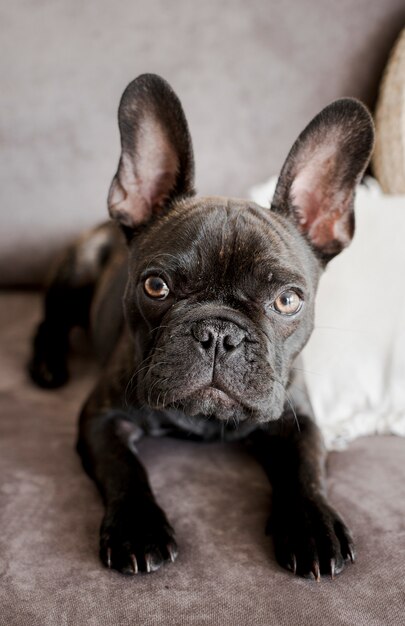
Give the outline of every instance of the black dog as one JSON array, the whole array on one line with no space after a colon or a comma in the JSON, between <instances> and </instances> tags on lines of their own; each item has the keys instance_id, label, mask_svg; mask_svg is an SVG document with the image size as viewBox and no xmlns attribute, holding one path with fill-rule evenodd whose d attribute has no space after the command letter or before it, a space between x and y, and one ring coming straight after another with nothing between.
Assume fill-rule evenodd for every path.
<instances>
[{"instance_id":1,"label":"black dog","mask_svg":"<svg viewBox=\"0 0 405 626\"><path fill-rule=\"evenodd\" d=\"M178 554L173 529L155 499L134 445L144 434L190 436L205 440L246 438L274 484L271 526L278 562L295 573L319 579L321 574L337 574L354 554L350 532L326 498L323 445L299 373L297 358L312 332L317 281L327 262L350 243L354 228L353 201L355 187L367 165L373 145L373 123L363 104L351 99L338 100L319 113L296 140L281 172L271 209L267 210L249 201L220 197L196 198L193 186L193 152L187 124L180 102L167 83L156 75L142 75L132 82L123 94L119 109L122 155L107 198L112 222L82 237L61 262L46 296L45 317L37 331L30 369L33 379L42 386L57 387L67 379L66 361L69 330L75 325L90 325L96 349L105 366L99 381L81 412L78 448L85 468L100 489L106 509L101 528L100 556L104 564L126 574L155 570Z\"/></svg>"}]
</instances>

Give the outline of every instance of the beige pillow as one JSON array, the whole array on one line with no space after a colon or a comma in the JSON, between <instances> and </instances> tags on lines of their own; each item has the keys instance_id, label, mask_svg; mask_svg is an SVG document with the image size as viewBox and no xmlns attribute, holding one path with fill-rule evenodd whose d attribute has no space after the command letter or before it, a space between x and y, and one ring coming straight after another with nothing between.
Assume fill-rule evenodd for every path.
<instances>
[{"instance_id":1,"label":"beige pillow","mask_svg":"<svg viewBox=\"0 0 405 626\"><path fill-rule=\"evenodd\" d=\"M405 29L403 29L392 51L382 79L375 115L376 131L376 144L372 163L374 174L386 194L405 194Z\"/></svg>"}]
</instances>

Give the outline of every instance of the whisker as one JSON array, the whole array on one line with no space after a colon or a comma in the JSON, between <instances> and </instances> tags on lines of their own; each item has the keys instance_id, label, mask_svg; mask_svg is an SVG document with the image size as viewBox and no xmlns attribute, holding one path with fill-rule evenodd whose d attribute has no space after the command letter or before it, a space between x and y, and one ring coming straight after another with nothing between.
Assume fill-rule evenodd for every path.
<instances>
[{"instance_id":1,"label":"whisker","mask_svg":"<svg viewBox=\"0 0 405 626\"><path fill-rule=\"evenodd\" d=\"M278 383L283 389L287 400L294 416L295 422L297 426L298 431L301 432L301 431L299 423L294 406L285 387L282 382L278 380L274 378L273 377L274 382Z\"/></svg>"},{"instance_id":2,"label":"whisker","mask_svg":"<svg viewBox=\"0 0 405 626\"><path fill-rule=\"evenodd\" d=\"M291 400L286 390L285 391L286 397L289 404L293 413L297 428L300 433L301 431L298 419L296 413L295 409Z\"/></svg>"},{"instance_id":3,"label":"whisker","mask_svg":"<svg viewBox=\"0 0 405 626\"><path fill-rule=\"evenodd\" d=\"M316 375L320 376L322 374L319 372L317 372L305 369L306 368L299 368L294 366L290 369L297 371L312 375Z\"/></svg>"},{"instance_id":4,"label":"whisker","mask_svg":"<svg viewBox=\"0 0 405 626\"><path fill-rule=\"evenodd\" d=\"M360 329L348 328L329 326L323 326L315 325L313 330L335 330L345 332L350 332L354 333L361 332L367 332Z\"/></svg>"},{"instance_id":5,"label":"whisker","mask_svg":"<svg viewBox=\"0 0 405 626\"><path fill-rule=\"evenodd\" d=\"M132 386L136 376L142 371L148 368L152 371L156 366L161 365L167 365L167 362L162 361L152 365L148 364L143 367L138 368L131 376L125 388L124 395L125 406L128 408L129 405L128 400L128 392L131 388L132 391ZM153 357L153 354L147 357L142 361L140 365L141 365Z\"/></svg>"},{"instance_id":6,"label":"whisker","mask_svg":"<svg viewBox=\"0 0 405 626\"><path fill-rule=\"evenodd\" d=\"M157 377L155 381L154 382L148 390L148 400L149 406L151 403L151 395L154 388L162 379L158 377ZM160 365L165 363L159 363ZM152 368L156 366L152 366ZM156 365L158 365L157 363Z\"/></svg>"},{"instance_id":7,"label":"whisker","mask_svg":"<svg viewBox=\"0 0 405 626\"><path fill-rule=\"evenodd\" d=\"M158 395L158 397L156 403L157 407L159 406L159 402L161 394L162 394L162 390L161 390ZM162 385L163 384L166 383L169 379L169 377L166 378L161 380ZM164 407L164 403L162 403L162 408ZM165 395L166 397L167 392L166 390Z\"/></svg>"},{"instance_id":8,"label":"whisker","mask_svg":"<svg viewBox=\"0 0 405 626\"><path fill-rule=\"evenodd\" d=\"M157 327L150 330L148 334L148 336L152 334L152 333L157 331L161 329L167 328L171 328L170 327L169 325L160 325L162 326L157 326Z\"/></svg>"}]
</instances>

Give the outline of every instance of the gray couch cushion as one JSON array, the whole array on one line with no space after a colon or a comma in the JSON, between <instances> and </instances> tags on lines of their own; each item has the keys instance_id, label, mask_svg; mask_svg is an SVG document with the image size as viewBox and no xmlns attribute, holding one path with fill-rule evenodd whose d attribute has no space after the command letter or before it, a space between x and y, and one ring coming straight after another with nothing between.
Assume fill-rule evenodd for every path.
<instances>
[{"instance_id":1,"label":"gray couch cushion","mask_svg":"<svg viewBox=\"0 0 405 626\"><path fill-rule=\"evenodd\" d=\"M96 490L81 468L74 450L77 411L94 378L96 367L87 357L76 354L71 384L56 393L35 389L26 378L24 369L32 327L39 314L39 298L36 294L3 293L0 298L0 411L0 625L52 626L56 624L101 626L109 624L132 625L269 625L332 624L336 625L397 626L403 622L405 602L405 501L402 493L405 482L405 440L393 437L367 438L356 441L344 452L329 455L329 490L331 499L348 521L356 537L358 560L332 582L326 578L319 584L294 577L276 564L270 539L263 534L272 494L263 472L240 445L202 444L164 439L144 441L139 450L150 472L152 485L176 529L180 552L178 560L154 574L128 578L103 568L98 559L98 528L103 510Z\"/></svg>"},{"instance_id":2,"label":"gray couch cushion","mask_svg":"<svg viewBox=\"0 0 405 626\"><path fill-rule=\"evenodd\" d=\"M182 99L191 127L197 158L197 184L201 193L243 196L251 185L277 173L295 137L314 114L333 99L345 95L358 96L371 105L389 49L405 20L404 0L346 0L323 2L316 0L275 2L235 0L229 2L177 0L168 4L166 0L122 0L117 6L106 0L78 5L43 0L39 2L4 2L0 14L2 53L0 59L2 113L0 120L0 284L26 284L43 280L50 258L59 250L61 244L85 227L104 219L107 190L118 161L117 103L124 87L134 76L147 70L159 73L169 80Z\"/></svg>"}]
</instances>

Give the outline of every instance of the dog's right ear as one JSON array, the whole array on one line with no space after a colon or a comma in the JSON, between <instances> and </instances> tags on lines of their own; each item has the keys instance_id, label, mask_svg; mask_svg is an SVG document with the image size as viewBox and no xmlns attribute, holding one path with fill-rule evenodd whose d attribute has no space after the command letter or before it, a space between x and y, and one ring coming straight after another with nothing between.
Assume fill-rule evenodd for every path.
<instances>
[{"instance_id":1,"label":"dog's right ear","mask_svg":"<svg viewBox=\"0 0 405 626\"><path fill-rule=\"evenodd\" d=\"M354 213L353 208L356 186L360 181L371 156L374 136L373 123L370 113L362 103L352 98L342 98L324 108L307 126L293 145L282 169L273 198L272 209L293 220L300 231L323 262L327 262L351 242L354 230Z\"/></svg>"},{"instance_id":2,"label":"dog's right ear","mask_svg":"<svg viewBox=\"0 0 405 626\"><path fill-rule=\"evenodd\" d=\"M124 92L120 102L118 115L121 140L121 154L117 172L112 181L108 198L108 207L110 215L126 229L132 229L147 222L155 215L161 213L172 200L180 196L194 195L194 166L192 144L187 123L180 101L166 81L154 74L143 74L130 83Z\"/></svg>"}]
</instances>

